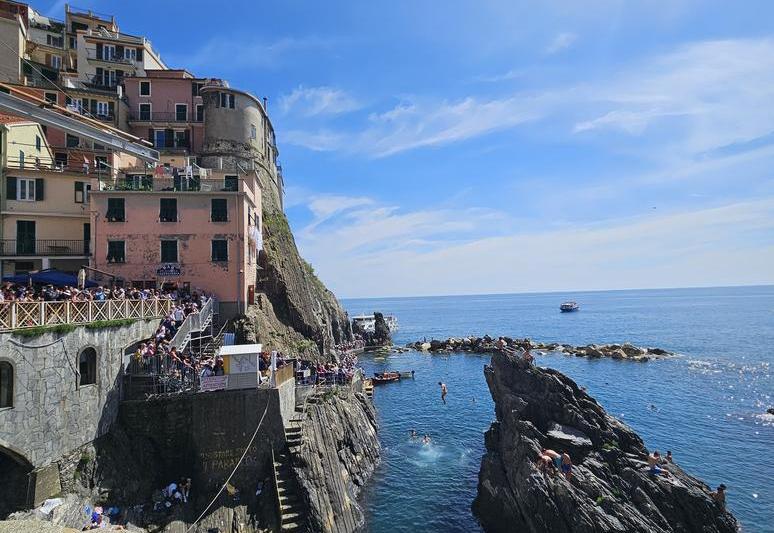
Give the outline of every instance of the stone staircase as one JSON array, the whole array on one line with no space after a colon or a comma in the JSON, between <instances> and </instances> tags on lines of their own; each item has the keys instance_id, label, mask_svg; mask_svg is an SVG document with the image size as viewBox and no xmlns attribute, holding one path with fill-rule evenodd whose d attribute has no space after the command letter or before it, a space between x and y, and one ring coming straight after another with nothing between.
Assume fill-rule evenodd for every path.
<instances>
[{"instance_id":1,"label":"stone staircase","mask_svg":"<svg viewBox=\"0 0 774 533\"><path fill-rule=\"evenodd\" d=\"M277 491L281 532L301 532L306 530L305 525L306 519L304 505L299 496L296 479L292 469L290 452L283 452L273 456L273 463L276 489Z\"/></svg>"}]
</instances>

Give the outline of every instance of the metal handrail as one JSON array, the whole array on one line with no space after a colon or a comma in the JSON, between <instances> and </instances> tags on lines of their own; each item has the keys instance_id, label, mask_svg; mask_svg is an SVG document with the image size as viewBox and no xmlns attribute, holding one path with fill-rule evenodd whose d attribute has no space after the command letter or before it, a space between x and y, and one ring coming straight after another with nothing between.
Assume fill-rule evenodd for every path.
<instances>
[{"instance_id":1,"label":"metal handrail","mask_svg":"<svg viewBox=\"0 0 774 533\"><path fill-rule=\"evenodd\" d=\"M86 256L90 255L90 240L48 239L32 239L28 240L22 239L0 239L0 257L23 256Z\"/></svg>"}]
</instances>

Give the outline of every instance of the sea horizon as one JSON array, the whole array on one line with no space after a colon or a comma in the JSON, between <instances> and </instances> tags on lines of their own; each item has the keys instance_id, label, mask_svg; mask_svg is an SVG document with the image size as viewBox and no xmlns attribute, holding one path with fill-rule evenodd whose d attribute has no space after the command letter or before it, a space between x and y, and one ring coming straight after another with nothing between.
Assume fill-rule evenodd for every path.
<instances>
[{"instance_id":1,"label":"sea horizon","mask_svg":"<svg viewBox=\"0 0 774 533\"><path fill-rule=\"evenodd\" d=\"M438 298L447 298L471 296L506 296L529 295L552 295L565 293L570 294L587 294L641 291L697 290L706 289L729 289L752 288L763 288L774 287L774 283L759 283L755 284L723 285L706 285L672 287L633 288L615 289L552 290L513 292L471 293L460 293L434 294L403 296L369 296L365 297L349 296L337 296L338 301L361 300L411 299Z\"/></svg>"}]
</instances>

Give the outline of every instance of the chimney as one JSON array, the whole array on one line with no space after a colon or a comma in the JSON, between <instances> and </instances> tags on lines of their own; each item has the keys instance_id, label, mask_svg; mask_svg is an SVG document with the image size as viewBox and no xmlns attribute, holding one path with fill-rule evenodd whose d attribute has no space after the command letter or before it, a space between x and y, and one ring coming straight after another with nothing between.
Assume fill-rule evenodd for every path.
<instances>
[{"instance_id":1,"label":"chimney","mask_svg":"<svg viewBox=\"0 0 774 533\"><path fill-rule=\"evenodd\" d=\"M268 110L268 99L267 97L263 97L263 101L264 109L267 113Z\"/></svg>"}]
</instances>

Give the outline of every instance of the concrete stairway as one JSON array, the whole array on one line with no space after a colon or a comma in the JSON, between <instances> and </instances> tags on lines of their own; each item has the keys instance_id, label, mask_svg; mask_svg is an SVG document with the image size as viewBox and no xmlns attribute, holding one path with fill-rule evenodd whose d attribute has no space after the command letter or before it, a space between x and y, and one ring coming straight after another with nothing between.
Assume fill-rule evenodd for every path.
<instances>
[{"instance_id":1,"label":"concrete stairway","mask_svg":"<svg viewBox=\"0 0 774 533\"><path fill-rule=\"evenodd\" d=\"M288 452L275 455L273 465L279 505L280 525L282 532L301 532L306 530L305 525L305 513L303 504L299 497L295 476L292 470L290 456Z\"/></svg>"}]
</instances>

